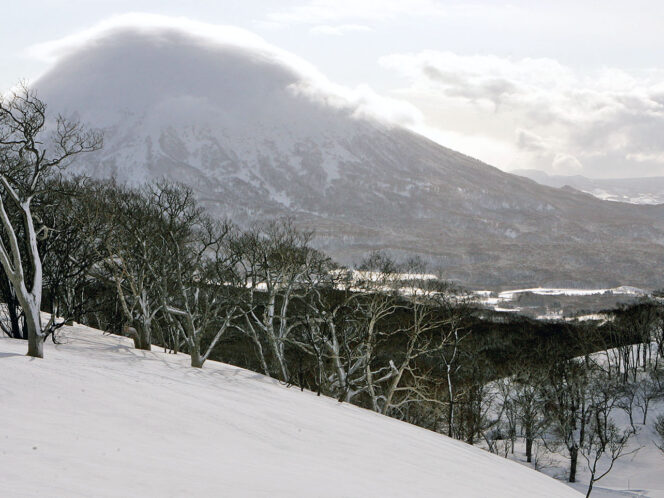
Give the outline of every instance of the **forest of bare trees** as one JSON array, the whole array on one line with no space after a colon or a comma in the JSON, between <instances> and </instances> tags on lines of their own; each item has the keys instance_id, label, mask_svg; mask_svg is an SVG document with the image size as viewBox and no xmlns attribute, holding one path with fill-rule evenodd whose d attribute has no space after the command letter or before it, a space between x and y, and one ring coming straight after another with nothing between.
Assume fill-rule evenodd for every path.
<instances>
[{"instance_id":1,"label":"forest of bare trees","mask_svg":"<svg viewBox=\"0 0 664 498\"><path fill-rule=\"evenodd\" d=\"M649 405L664 395L664 315L660 302L651 299L618 313L603 324L557 324L554 337L534 322L508 323L475 305L469 294L427 273L420 260L397 261L382 253L373 253L353 268L341 267L312 245L313 234L298 230L290 219L279 219L241 227L228 220L214 219L199 205L191 189L165 181L137 187L62 175L69 157L102 147L102 135L63 118L47 119L46 106L26 88L0 102L0 238L2 333L28 342L28 355L43 358L43 342L48 335L57 342L62 325L74 321L133 338L136 349L149 350L155 345L172 354L189 354L192 367L202 368L208 359L225 361L260 372L279 381L407 421L507 456L523 443L526 461L542 466L545 453L560 455L569 461L568 481L576 481L578 465L585 465L590 475L590 489L624 453L629 438L648 422ZM629 415L630 430L619 430L613 418L618 411Z\"/></svg>"}]
</instances>

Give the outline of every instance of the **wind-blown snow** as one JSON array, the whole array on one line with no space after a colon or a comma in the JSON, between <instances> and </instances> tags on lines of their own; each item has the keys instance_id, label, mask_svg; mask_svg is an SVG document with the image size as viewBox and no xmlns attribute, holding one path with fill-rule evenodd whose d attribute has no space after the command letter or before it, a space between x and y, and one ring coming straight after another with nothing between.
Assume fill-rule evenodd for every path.
<instances>
[{"instance_id":1,"label":"wind-blown snow","mask_svg":"<svg viewBox=\"0 0 664 498\"><path fill-rule=\"evenodd\" d=\"M0 338L0 369L3 379L0 389L0 496L99 497L138 496L142 497L219 496L250 497L491 497L566 498L580 495L554 479L460 442L335 400L285 387L258 374L209 360L203 370L189 368L187 356L133 350L127 339L79 326L65 329L67 343L57 346L47 344L44 361L24 357L25 342Z\"/></svg>"}]
</instances>

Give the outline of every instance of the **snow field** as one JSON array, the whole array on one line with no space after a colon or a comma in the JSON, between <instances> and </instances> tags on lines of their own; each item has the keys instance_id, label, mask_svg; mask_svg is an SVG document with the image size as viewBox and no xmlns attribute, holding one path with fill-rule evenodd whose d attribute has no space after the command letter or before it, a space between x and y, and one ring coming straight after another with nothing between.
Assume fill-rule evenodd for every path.
<instances>
[{"instance_id":1,"label":"snow field","mask_svg":"<svg viewBox=\"0 0 664 498\"><path fill-rule=\"evenodd\" d=\"M0 386L0 496L15 497L223 496L246 497L469 497L542 498L579 496L575 491L547 476L459 441L334 400L289 388L259 374L209 360L202 371L188 367L188 356L134 350L126 338L107 335L84 326L65 328L66 342L60 345L47 344L43 361L25 357L25 342L0 338L0 369L4 380Z\"/></svg>"}]
</instances>

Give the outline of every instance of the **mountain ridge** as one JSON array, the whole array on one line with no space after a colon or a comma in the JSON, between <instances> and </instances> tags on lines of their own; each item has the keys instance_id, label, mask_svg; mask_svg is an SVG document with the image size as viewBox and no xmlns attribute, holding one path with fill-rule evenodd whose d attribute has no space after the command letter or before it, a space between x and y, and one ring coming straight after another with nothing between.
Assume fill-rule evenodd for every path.
<instances>
[{"instance_id":1,"label":"mountain ridge","mask_svg":"<svg viewBox=\"0 0 664 498\"><path fill-rule=\"evenodd\" d=\"M511 171L510 173L532 179L540 184L557 188L568 186L595 196L600 199L637 204L664 204L664 177L620 178L622 179L590 178L580 175L567 176L563 175L551 175L539 170L521 169Z\"/></svg>"},{"instance_id":2,"label":"mountain ridge","mask_svg":"<svg viewBox=\"0 0 664 498\"><path fill-rule=\"evenodd\" d=\"M386 250L397 256L419 254L445 277L472 286L599 286L633 285L654 288L664 283L651 267L664 265L664 207L624 205L589 198L585 194L554 189L501 171L402 128L365 115L357 106L315 87L310 78L267 53L201 39L170 26L144 32L128 27L100 34L95 41L64 57L34 84L42 97L56 110L76 116L105 131L105 149L72 166L74 171L136 184L163 176L190 185L210 211L245 224L276 216L290 216L303 228L316 230L316 243L342 263L352 263L371 250Z\"/></svg>"}]
</instances>

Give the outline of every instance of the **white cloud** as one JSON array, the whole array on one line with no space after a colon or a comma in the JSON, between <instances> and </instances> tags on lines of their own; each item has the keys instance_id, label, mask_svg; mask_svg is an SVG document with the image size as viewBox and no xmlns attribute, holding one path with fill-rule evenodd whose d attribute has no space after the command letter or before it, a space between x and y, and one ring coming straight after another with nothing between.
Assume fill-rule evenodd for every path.
<instances>
[{"instance_id":1,"label":"white cloud","mask_svg":"<svg viewBox=\"0 0 664 498\"><path fill-rule=\"evenodd\" d=\"M468 137L461 150L505 169L524 168L540 168L555 173L583 173L593 176L625 176L643 174L663 174L664 142L660 139L664 125L664 69L633 72L611 68L586 73L572 69L552 59L538 58L513 59L487 55L464 56L448 52L425 51L417 54L394 54L380 59L381 65L406 77L410 85L393 93L422 108L427 126L444 130L453 130ZM501 141L513 152L500 163L481 148L488 139ZM462 142L448 144L454 147Z\"/></svg>"},{"instance_id":2,"label":"white cloud","mask_svg":"<svg viewBox=\"0 0 664 498\"><path fill-rule=\"evenodd\" d=\"M313 0L287 9L272 12L267 18L267 22L275 23L283 25L302 24L319 25L349 21L364 21L371 23L388 21L404 16L441 16L446 14L446 10L442 6L440 1L430 0Z\"/></svg>"},{"instance_id":3,"label":"white cloud","mask_svg":"<svg viewBox=\"0 0 664 498\"><path fill-rule=\"evenodd\" d=\"M366 25L350 24L343 24L341 25L318 25L310 28L310 33L318 35L340 36L348 33L357 32L369 32L373 29Z\"/></svg>"},{"instance_id":4,"label":"white cloud","mask_svg":"<svg viewBox=\"0 0 664 498\"><path fill-rule=\"evenodd\" d=\"M664 152L659 153L636 153L627 155L627 159L631 161L642 162L651 162L664 164Z\"/></svg>"},{"instance_id":5,"label":"white cloud","mask_svg":"<svg viewBox=\"0 0 664 498\"><path fill-rule=\"evenodd\" d=\"M367 85L359 85L354 88L333 84L328 81L326 85L322 85L318 82L303 80L297 84L291 86L291 90L298 94L304 95L313 100L335 107L352 109L352 113L355 117L375 119L389 125L395 125L407 127L415 127L420 125L423 120L422 112L415 106L406 101L382 96L377 93Z\"/></svg>"},{"instance_id":6,"label":"white cloud","mask_svg":"<svg viewBox=\"0 0 664 498\"><path fill-rule=\"evenodd\" d=\"M294 62L294 57L270 45L257 35L246 30L232 26L211 24L194 21L183 17L173 17L144 13L129 13L112 17L96 24L90 28L80 31L59 39L30 46L26 51L28 55L51 63L65 56L83 46L95 43L104 36L117 30L131 29L148 32L165 29L172 29L179 30L208 42L218 43L249 48L256 50L280 52L282 56L286 55ZM296 65L302 65L313 66L301 60Z\"/></svg>"},{"instance_id":7,"label":"white cloud","mask_svg":"<svg viewBox=\"0 0 664 498\"><path fill-rule=\"evenodd\" d=\"M407 84L382 96L365 84L352 88L332 83L314 66L293 54L271 45L253 33L235 27L206 24L185 19L143 14L132 14L112 18L82 32L30 48L32 55L51 62L83 45L97 43L105 34L128 27L155 32L166 28L183 31L203 44L218 43L241 47L286 66L299 75L291 90L332 106L348 108L357 116L367 116L409 127L445 145L504 169L537 168L553 172L579 172L593 176L628 176L664 174L664 142L660 139L664 128L664 69L653 69L636 72L610 68L586 72L573 69L551 58L509 58L490 55L461 55L450 52L426 51L413 54L393 54L380 59L381 65L406 79ZM357 21L379 7L385 10L382 19L422 7L443 15L437 2L417 0L406 8L402 2L340 1L338 11L332 8L338 3L321 0L307 5L315 10L300 10L299 22L313 23L308 27L313 33L330 35L373 29ZM349 12L357 2L356 13Z\"/></svg>"},{"instance_id":8,"label":"white cloud","mask_svg":"<svg viewBox=\"0 0 664 498\"><path fill-rule=\"evenodd\" d=\"M568 175L571 174L577 174L583 172L583 166L581 162L575 157L570 155L560 153L556 154L552 162L552 167L554 172L558 174Z\"/></svg>"},{"instance_id":9,"label":"white cloud","mask_svg":"<svg viewBox=\"0 0 664 498\"><path fill-rule=\"evenodd\" d=\"M186 36L188 40L195 40L204 47L229 46L248 51L249 56L263 58L287 68L295 75L288 89L293 92L333 107L346 109L356 116L377 119L391 125L415 126L422 121L422 114L417 108L408 102L378 95L367 85L359 85L353 88L333 83L313 65L289 52L272 45L253 33L237 27L204 23L181 18L139 13L133 13L110 18L88 29L57 40L32 46L27 50L31 55L52 64L81 48L102 44L115 33L129 31L150 33L154 39L172 40L174 36Z\"/></svg>"}]
</instances>

